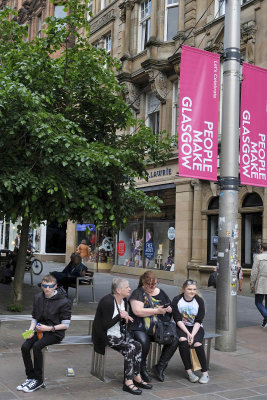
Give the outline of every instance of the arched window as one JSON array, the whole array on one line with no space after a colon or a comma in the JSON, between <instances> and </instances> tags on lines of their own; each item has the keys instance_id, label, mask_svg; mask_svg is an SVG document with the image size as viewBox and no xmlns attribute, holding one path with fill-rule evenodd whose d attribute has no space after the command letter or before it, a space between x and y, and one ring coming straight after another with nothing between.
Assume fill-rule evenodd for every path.
<instances>
[{"instance_id":1,"label":"arched window","mask_svg":"<svg viewBox=\"0 0 267 400\"><path fill-rule=\"evenodd\" d=\"M242 207L252 207L263 206L262 200L260 196L256 193L250 193L252 194L248 194L244 199L242 205Z\"/></svg>"}]
</instances>

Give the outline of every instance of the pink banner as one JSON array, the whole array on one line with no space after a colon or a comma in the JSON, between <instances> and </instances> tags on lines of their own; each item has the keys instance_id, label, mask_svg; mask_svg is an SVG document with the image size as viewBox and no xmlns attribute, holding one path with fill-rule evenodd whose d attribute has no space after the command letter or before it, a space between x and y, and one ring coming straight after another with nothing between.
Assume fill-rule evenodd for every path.
<instances>
[{"instance_id":1,"label":"pink banner","mask_svg":"<svg viewBox=\"0 0 267 400\"><path fill-rule=\"evenodd\" d=\"M243 70L244 79L242 83L241 104L240 127L240 176L242 184L267 187L267 170L266 147L267 125L267 70L244 63Z\"/></svg>"},{"instance_id":2,"label":"pink banner","mask_svg":"<svg viewBox=\"0 0 267 400\"><path fill-rule=\"evenodd\" d=\"M218 126L219 104L220 72L220 56L216 54L186 46L182 46L180 85L179 116L179 176L188 177L217 181Z\"/></svg>"}]
</instances>

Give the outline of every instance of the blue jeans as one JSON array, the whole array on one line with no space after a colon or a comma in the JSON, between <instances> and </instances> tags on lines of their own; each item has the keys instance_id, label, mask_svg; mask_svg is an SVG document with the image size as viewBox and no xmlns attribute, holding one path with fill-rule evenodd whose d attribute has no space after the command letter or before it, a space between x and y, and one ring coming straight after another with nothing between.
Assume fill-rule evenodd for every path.
<instances>
[{"instance_id":1,"label":"blue jeans","mask_svg":"<svg viewBox=\"0 0 267 400\"><path fill-rule=\"evenodd\" d=\"M267 323L267 307L266 309L267 301L267 295L263 294L255 294L255 304L261 314L264 318L264 319ZM265 297L265 306L263 305L263 301Z\"/></svg>"}]
</instances>

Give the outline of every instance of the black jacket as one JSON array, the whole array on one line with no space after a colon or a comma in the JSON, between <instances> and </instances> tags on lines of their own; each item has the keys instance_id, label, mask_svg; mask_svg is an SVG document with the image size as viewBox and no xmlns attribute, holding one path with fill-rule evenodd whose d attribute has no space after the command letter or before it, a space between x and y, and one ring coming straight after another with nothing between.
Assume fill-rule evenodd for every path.
<instances>
[{"instance_id":1,"label":"black jacket","mask_svg":"<svg viewBox=\"0 0 267 400\"><path fill-rule=\"evenodd\" d=\"M114 297L112 294L108 294L101 299L98 305L93 323L92 332L92 337L94 348L96 352L105 355L105 347L107 343L107 330L113 326L121 320L120 314L116 315L113 319L114 309ZM127 301L128 300L124 299L125 307L125 311L127 308Z\"/></svg>"},{"instance_id":2,"label":"black jacket","mask_svg":"<svg viewBox=\"0 0 267 400\"><path fill-rule=\"evenodd\" d=\"M34 298L32 317L37 320L37 323L52 326L60 324L62 320L71 320L71 304L70 300L66 297L66 293L60 286L57 290L57 294L50 298L46 298L43 292L36 294ZM65 335L65 330L57 330L54 334L59 338L63 339Z\"/></svg>"}]
</instances>

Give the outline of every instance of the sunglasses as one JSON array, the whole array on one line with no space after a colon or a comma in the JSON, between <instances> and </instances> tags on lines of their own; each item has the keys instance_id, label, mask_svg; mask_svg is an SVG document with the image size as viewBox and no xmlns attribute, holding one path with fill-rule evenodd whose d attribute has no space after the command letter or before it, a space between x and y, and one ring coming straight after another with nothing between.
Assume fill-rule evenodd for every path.
<instances>
[{"instance_id":1,"label":"sunglasses","mask_svg":"<svg viewBox=\"0 0 267 400\"><path fill-rule=\"evenodd\" d=\"M56 284L46 284L42 283L42 287L45 288L51 288L51 289L55 287Z\"/></svg>"},{"instance_id":2,"label":"sunglasses","mask_svg":"<svg viewBox=\"0 0 267 400\"><path fill-rule=\"evenodd\" d=\"M186 285L192 285L192 284L196 285L197 283L197 281L192 280L188 280L184 283L186 283Z\"/></svg>"}]
</instances>

